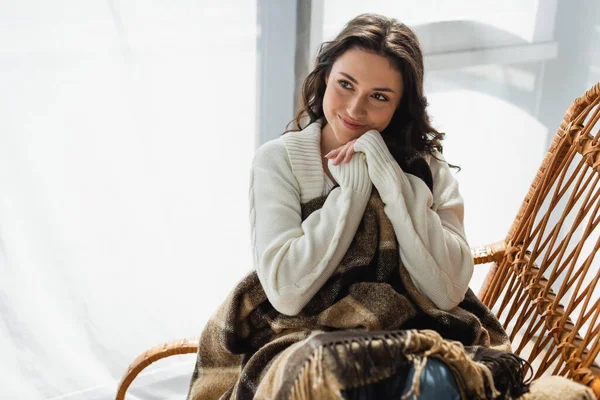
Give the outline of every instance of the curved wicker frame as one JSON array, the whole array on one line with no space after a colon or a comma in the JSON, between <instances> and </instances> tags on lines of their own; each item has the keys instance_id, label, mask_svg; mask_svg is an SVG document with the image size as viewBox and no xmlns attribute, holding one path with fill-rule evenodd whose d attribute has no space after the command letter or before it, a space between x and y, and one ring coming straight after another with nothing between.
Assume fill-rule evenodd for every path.
<instances>
[{"instance_id":1,"label":"curved wicker frame","mask_svg":"<svg viewBox=\"0 0 600 400\"><path fill-rule=\"evenodd\" d=\"M593 265L593 259L600 246L600 236L592 236L600 219L600 130L592 136L592 130L600 117L600 81L569 107L505 240L486 246L471 249L476 264L492 263L479 295L482 301L495 312L509 334L515 351L535 366L536 378L544 374L562 375L591 387L600 399L600 367L595 361L600 351L600 286L596 289L600 274L600 268ZM198 338L167 342L144 352L130 366L119 384L116 400L123 400L130 384L143 369L157 360L173 355L197 352ZM559 206L562 200L567 203Z\"/></svg>"},{"instance_id":2,"label":"curved wicker frame","mask_svg":"<svg viewBox=\"0 0 600 400\"><path fill-rule=\"evenodd\" d=\"M123 400L128 388L141 371L153 363L161 359L174 355L194 353L198 350L199 338L195 338L171 341L154 347L148 350L136 358L130 366L120 382L117 390L116 399Z\"/></svg>"},{"instance_id":3,"label":"curved wicker frame","mask_svg":"<svg viewBox=\"0 0 600 400\"><path fill-rule=\"evenodd\" d=\"M600 81L574 102L566 113L505 240L504 254L496 259L489 271L479 296L484 303L493 310L508 332L516 352L530 362L537 371L535 378L545 374L562 375L591 387L600 399L600 368L596 362L600 349L600 298L596 289L600 274L598 264L593 264L594 257L600 247L600 236L596 228L600 219L600 173L600 131L591 132L600 117Z\"/></svg>"}]
</instances>

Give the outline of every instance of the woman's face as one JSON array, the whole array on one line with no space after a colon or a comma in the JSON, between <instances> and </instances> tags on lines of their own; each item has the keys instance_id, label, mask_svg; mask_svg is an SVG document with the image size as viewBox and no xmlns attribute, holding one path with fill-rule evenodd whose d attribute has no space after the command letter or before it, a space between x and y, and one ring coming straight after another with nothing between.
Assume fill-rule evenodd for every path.
<instances>
[{"instance_id":1,"label":"woman's face","mask_svg":"<svg viewBox=\"0 0 600 400\"><path fill-rule=\"evenodd\" d=\"M336 140L341 145L359 137L366 132L372 129L383 131L390 122L402 96L403 85L401 73L392 66L387 58L359 49L350 49L341 55L335 62L329 75L325 78L326 88L323 100L323 107L326 120Z\"/></svg>"}]
</instances>

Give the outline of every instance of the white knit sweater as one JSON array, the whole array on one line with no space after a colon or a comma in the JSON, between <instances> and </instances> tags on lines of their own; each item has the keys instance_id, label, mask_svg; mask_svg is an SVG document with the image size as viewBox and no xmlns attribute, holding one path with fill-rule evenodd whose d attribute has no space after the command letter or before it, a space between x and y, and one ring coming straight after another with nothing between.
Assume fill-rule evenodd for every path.
<instances>
[{"instance_id":1,"label":"white knit sweater","mask_svg":"<svg viewBox=\"0 0 600 400\"><path fill-rule=\"evenodd\" d=\"M291 132L265 143L257 149L252 163L249 193L251 232L255 269L269 300L275 309L286 315L297 315L329 278L347 251L360 223L374 184L385 205L384 210L393 225L399 244L401 258L417 288L439 308L445 310L453 309L463 299L473 272L474 264L463 228L464 204L457 182L446 163L425 154L433 176L433 194L420 178L403 172L387 148L380 133L375 130L368 131L355 142L356 153L349 163L342 163L336 166L329 160L329 169L339 186L329 192L331 182L323 170L320 147L322 121L317 121L298 132ZM301 220L301 203L330 193L322 208L314 212L305 221ZM444 161L442 153L436 152L436 157Z\"/></svg>"}]
</instances>

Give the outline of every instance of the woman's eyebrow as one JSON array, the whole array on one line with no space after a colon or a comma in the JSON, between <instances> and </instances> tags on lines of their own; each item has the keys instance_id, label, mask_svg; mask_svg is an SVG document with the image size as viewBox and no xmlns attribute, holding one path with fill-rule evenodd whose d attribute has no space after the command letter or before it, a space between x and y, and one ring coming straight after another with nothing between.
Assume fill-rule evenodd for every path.
<instances>
[{"instance_id":1,"label":"woman's eyebrow","mask_svg":"<svg viewBox=\"0 0 600 400\"><path fill-rule=\"evenodd\" d=\"M350 75L344 72L338 72L342 75L343 75L353 82L353 83L358 84L358 81ZM395 93L392 89L388 88L373 88L373 90L377 91L386 92L390 92Z\"/></svg>"}]
</instances>

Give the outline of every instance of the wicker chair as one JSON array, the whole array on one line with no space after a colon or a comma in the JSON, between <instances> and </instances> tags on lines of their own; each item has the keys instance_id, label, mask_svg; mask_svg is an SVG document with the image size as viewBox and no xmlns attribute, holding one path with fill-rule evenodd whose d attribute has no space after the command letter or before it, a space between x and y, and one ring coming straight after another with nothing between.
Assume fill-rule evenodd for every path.
<instances>
[{"instance_id":1,"label":"wicker chair","mask_svg":"<svg viewBox=\"0 0 600 400\"><path fill-rule=\"evenodd\" d=\"M534 179L508 234L504 240L487 246L472 249L475 264L490 264L490 269L478 296L497 316L510 336L514 351L532 364L536 373L535 378L548 374L564 376L591 387L597 398L600 398L600 367L596 362L600 349L600 286L596 285L600 277L600 269L593 259L600 245L600 235L593 233L600 220L600 172L600 131L591 132L600 118L600 81L570 106ZM155 361L176 354L196 353L199 338L169 342L146 351L133 362L119 384L116 400L123 399L130 384L143 369Z\"/></svg>"}]
</instances>

